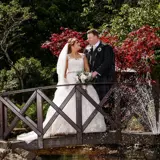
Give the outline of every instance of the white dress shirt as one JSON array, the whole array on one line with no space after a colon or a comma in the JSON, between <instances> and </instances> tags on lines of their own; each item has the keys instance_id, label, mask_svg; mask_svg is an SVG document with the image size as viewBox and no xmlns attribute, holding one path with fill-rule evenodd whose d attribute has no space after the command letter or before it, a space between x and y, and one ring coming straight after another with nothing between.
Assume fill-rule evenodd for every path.
<instances>
[{"instance_id":1,"label":"white dress shirt","mask_svg":"<svg viewBox=\"0 0 160 160\"><path fill-rule=\"evenodd\" d=\"M97 48L100 43L100 41L99 41L94 45L93 46L93 51Z\"/></svg>"}]
</instances>

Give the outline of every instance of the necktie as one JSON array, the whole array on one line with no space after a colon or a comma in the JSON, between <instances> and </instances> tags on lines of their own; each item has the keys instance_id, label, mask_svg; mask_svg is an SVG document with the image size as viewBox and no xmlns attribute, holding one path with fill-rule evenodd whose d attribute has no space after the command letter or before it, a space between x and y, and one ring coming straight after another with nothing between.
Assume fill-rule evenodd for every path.
<instances>
[{"instance_id":1,"label":"necktie","mask_svg":"<svg viewBox=\"0 0 160 160\"><path fill-rule=\"evenodd\" d=\"M93 45L93 51L94 51L96 47Z\"/></svg>"},{"instance_id":2,"label":"necktie","mask_svg":"<svg viewBox=\"0 0 160 160\"><path fill-rule=\"evenodd\" d=\"M92 45L90 52L93 53L93 47Z\"/></svg>"},{"instance_id":3,"label":"necktie","mask_svg":"<svg viewBox=\"0 0 160 160\"><path fill-rule=\"evenodd\" d=\"M94 65L95 61L94 48L94 46L92 46L91 49L91 70L93 70Z\"/></svg>"}]
</instances>

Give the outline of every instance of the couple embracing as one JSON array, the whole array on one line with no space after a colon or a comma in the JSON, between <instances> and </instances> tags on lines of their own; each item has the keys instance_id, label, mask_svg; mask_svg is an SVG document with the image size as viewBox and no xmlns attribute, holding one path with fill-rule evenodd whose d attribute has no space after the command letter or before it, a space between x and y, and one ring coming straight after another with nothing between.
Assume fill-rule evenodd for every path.
<instances>
[{"instance_id":1,"label":"couple embracing","mask_svg":"<svg viewBox=\"0 0 160 160\"><path fill-rule=\"evenodd\" d=\"M87 36L90 47L85 49L84 53L78 53L81 49L80 43L79 43L78 39L74 38L70 38L62 50L59 56L57 64L58 84L72 84L77 82L76 77L78 72L84 71L88 72L92 72L92 76L95 80L95 82L108 82L113 81L114 74L115 70L115 66L114 55L112 47L108 45L104 44L100 41L98 32L94 29L92 29L87 32ZM59 115L44 135L44 138L53 136L59 134L76 134L76 130L61 116ZM104 85L88 85L86 89L88 94L99 104L99 103L109 90L110 86L102 84ZM85 128L84 133L95 132L106 132L106 126L103 115L98 112L86 129ZM59 107L74 86L70 86L68 87L58 87L55 93L53 101ZM63 111L72 121L76 123L76 102L75 95L72 97L64 108ZM82 125L84 123L95 109L92 105L86 98L82 96ZM17 136L17 140L22 140L28 143L38 138L34 131ZM56 111L50 106L47 112L46 117L42 125L45 126Z\"/></svg>"}]
</instances>

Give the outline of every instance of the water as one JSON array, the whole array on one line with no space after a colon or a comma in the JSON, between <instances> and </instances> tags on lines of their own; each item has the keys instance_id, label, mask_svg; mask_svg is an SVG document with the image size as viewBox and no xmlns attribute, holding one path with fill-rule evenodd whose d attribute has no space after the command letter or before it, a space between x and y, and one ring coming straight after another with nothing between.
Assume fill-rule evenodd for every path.
<instances>
[{"instance_id":1,"label":"water","mask_svg":"<svg viewBox=\"0 0 160 160\"><path fill-rule=\"evenodd\" d=\"M118 157L108 156L100 155L94 156L80 155L68 155L60 156L56 155L54 156L46 156L42 157L42 160L122 160L122 158Z\"/></svg>"},{"instance_id":2,"label":"water","mask_svg":"<svg viewBox=\"0 0 160 160\"><path fill-rule=\"evenodd\" d=\"M159 149L155 148L145 148L141 149L139 148L129 147L129 148L122 150L124 151L124 155L123 156L113 155L89 155L91 156L83 155L63 155L45 156L41 157L41 159L39 160L160 160L160 154Z\"/></svg>"},{"instance_id":3,"label":"water","mask_svg":"<svg viewBox=\"0 0 160 160\"><path fill-rule=\"evenodd\" d=\"M160 134L160 111L159 113L160 104L155 105L155 97L157 98L160 103L160 100L159 93L154 93L155 94L153 97L153 90L152 86L145 84L137 83L137 85L133 87L129 87L125 85L121 85L119 88L115 88L114 93L115 91L115 101L116 101L120 98L122 98L124 102L124 107L121 108L122 119L122 123L125 123L125 120L127 120L127 117L132 117L132 115L137 117L137 118L143 126L144 124L145 129L147 129L147 131L151 131L154 134Z\"/></svg>"}]
</instances>

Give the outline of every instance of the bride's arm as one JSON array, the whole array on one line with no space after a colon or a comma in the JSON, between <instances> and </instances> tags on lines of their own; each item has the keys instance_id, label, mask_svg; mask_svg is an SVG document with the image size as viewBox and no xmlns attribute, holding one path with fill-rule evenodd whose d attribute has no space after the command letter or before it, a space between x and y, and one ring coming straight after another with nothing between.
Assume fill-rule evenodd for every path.
<instances>
[{"instance_id":1,"label":"bride's arm","mask_svg":"<svg viewBox=\"0 0 160 160\"><path fill-rule=\"evenodd\" d=\"M65 71L64 78L68 77L67 76L67 72L68 66L68 58L67 56L66 63Z\"/></svg>"},{"instance_id":2,"label":"bride's arm","mask_svg":"<svg viewBox=\"0 0 160 160\"><path fill-rule=\"evenodd\" d=\"M90 70L87 58L86 57L85 55L84 57L84 68L86 72L90 72Z\"/></svg>"}]
</instances>

